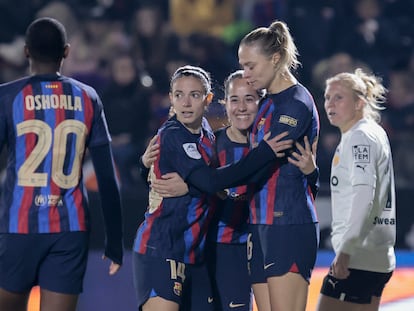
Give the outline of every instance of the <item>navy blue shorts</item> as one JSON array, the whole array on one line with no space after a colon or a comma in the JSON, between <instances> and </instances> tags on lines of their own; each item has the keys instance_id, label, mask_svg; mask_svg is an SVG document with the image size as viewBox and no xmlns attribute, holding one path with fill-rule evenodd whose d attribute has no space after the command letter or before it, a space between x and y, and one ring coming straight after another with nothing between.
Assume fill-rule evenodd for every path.
<instances>
[{"instance_id":1,"label":"navy blue shorts","mask_svg":"<svg viewBox=\"0 0 414 311\"><path fill-rule=\"evenodd\" d=\"M353 269L349 269L350 275L345 279L338 279L329 274L324 279L321 289L321 294L343 301L360 304L370 304L372 296L381 297L384 288L392 276L392 272L388 273L383 273L375 272Z\"/></svg>"},{"instance_id":2,"label":"navy blue shorts","mask_svg":"<svg viewBox=\"0 0 414 311\"><path fill-rule=\"evenodd\" d=\"M250 234L248 244L249 242L251 250L251 255L249 259L249 266L251 281L253 284L258 283L265 283L269 277L277 276L281 276L289 272L298 273L308 282L309 282L316 260L318 246L319 244L319 225L313 224L283 225L249 225Z\"/></svg>"},{"instance_id":3,"label":"navy blue shorts","mask_svg":"<svg viewBox=\"0 0 414 311\"><path fill-rule=\"evenodd\" d=\"M82 292L83 286L83 280L87 264L89 240L89 235L85 232L62 232L64 233L20 234L0 234L0 287L7 291L19 293L24 293L30 291L32 287L38 285L43 289L59 293L76 295Z\"/></svg>"},{"instance_id":4,"label":"navy blue shorts","mask_svg":"<svg viewBox=\"0 0 414 311\"><path fill-rule=\"evenodd\" d=\"M142 306L149 298L158 297L177 303L180 307L180 311L200 310L201 311L210 311L214 310L214 301L207 269L206 264L197 265L187 264L170 259L160 258L133 252L133 278L136 293L138 309L141 310Z\"/></svg>"},{"instance_id":5,"label":"navy blue shorts","mask_svg":"<svg viewBox=\"0 0 414 311\"><path fill-rule=\"evenodd\" d=\"M232 311L236 310L241 311L247 311L251 310L251 286L247 266L247 248L246 244L236 244L214 243L210 242L206 248L206 260L213 286L213 291L216 311L221 311L223 310Z\"/></svg>"},{"instance_id":6,"label":"navy blue shorts","mask_svg":"<svg viewBox=\"0 0 414 311\"><path fill-rule=\"evenodd\" d=\"M264 268L264 260L263 253L259 237L258 230L259 225L250 225L249 228L250 232L248 236L247 244L248 266L248 272L250 279L251 284L266 283L267 279Z\"/></svg>"}]
</instances>

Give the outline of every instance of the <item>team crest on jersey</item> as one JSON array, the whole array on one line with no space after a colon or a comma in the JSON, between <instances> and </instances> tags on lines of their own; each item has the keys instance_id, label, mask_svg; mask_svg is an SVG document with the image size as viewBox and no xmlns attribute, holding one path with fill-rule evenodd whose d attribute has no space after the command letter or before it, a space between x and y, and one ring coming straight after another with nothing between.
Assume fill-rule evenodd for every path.
<instances>
[{"instance_id":1,"label":"team crest on jersey","mask_svg":"<svg viewBox=\"0 0 414 311\"><path fill-rule=\"evenodd\" d=\"M196 143L184 143L183 146L183 148L185 152L187 155L188 156L193 159L201 159L202 156L201 155L197 148L197 147Z\"/></svg>"},{"instance_id":2,"label":"team crest on jersey","mask_svg":"<svg viewBox=\"0 0 414 311\"><path fill-rule=\"evenodd\" d=\"M370 146L368 145L353 145L352 148L354 163L370 163Z\"/></svg>"},{"instance_id":3,"label":"team crest on jersey","mask_svg":"<svg viewBox=\"0 0 414 311\"><path fill-rule=\"evenodd\" d=\"M258 122L257 129L260 131L265 123L266 119L267 118L260 118L262 119Z\"/></svg>"},{"instance_id":4,"label":"team crest on jersey","mask_svg":"<svg viewBox=\"0 0 414 311\"><path fill-rule=\"evenodd\" d=\"M338 154L335 154L332 161L333 165L335 166L339 164L339 159L340 159Z\"/></svg>"},{"instance_id":5,"label":"team crest on jersey","mask_svg":"<svg viewBox=\"0 0 414 311\"><path fill-rule=\"evenodd\" d=\"M296 127L298 122L298 120L292 117L285 115L281 115L279 119L279 123L285 124L292 127Z\"/></svg>"},{"instance_id":6,"label":"team crest on jersey","mask_svg":"<svg viewBox=\"0 0 414 311\"><path fill-rule=\"evenodd\" d=\"M181 296L182 292L182 284L178 282L174 282L174 286L173 290L174 294L178 295L176 296Z\"/></svg>"}]
</instances>

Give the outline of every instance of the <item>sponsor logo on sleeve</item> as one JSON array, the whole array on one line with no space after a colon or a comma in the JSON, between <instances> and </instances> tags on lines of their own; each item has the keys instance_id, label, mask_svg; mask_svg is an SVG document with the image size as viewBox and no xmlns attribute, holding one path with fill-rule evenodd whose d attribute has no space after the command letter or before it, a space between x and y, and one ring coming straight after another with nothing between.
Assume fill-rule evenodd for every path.
<instances>
[{"instance_id":1,"label":"sponsor logo on sleeve","mask_svg":"<svg viewBox=\"0 0 414 311\"><path fill-rule=\"evenodd\" d=\"M368 145L353 145L352 148L354 163L370 163L370 146Z\"/></svg>"},{"instance_id":2,"label":"sponsor logo on sleeve","mask_svg":"<svg viewBox=\"0 0 414 311\"><path fill-rule=\"evenodd\" d=\"M285 115L281 115L279 119L279 123L285 124L292 127L296 127L298 122L298 120L292 117Z\"/></svg>"}]
</instances>

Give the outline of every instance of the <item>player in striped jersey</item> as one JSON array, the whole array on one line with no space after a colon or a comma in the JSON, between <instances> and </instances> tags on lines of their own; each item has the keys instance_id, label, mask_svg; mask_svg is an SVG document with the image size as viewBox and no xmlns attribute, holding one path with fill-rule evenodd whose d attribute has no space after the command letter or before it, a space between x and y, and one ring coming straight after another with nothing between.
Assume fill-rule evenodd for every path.
<instances>
[{"instance_id":1,"label":"player in striped jersey","mask_svg":"<svg viewBox=\"0 0 414 311\"><path fill-rule=\"evenodd\" d=\"M208 231L206 251L206 260L212 282L216 307L215 311L224 310L233 310L248 311L252 309L251 296L251 286L247 268L247 254L246 250L247 238L247 223L249 212L248 202L251 196L246 185L229 188L219 193L213 201L215 206L215 212ZM216 153L219 166L224 166L236 162L249 152L248 133L256 115L260 94L253 89L242 76L244 72L240 70L229 75L224 84L224 98L223 102L230 125L216 131Z\"/></svg>"},{"instance_id":2,"label":"player in striped jersey","mask_svg":"<svg viewBox=\"0 0 414 311\"><path fill-rule=\"evenodd\" d=\"M304 173L288 159L283 163L272 163L263 169L268 176L255 185L257 190L250 204L249 230L251 235L248 243L251 248L249 254L250 268L259 310L284 310L305 311L309 282L316 259L316 255L319 242L319 229L312 187ZM241 40L238 51L239 62L244 70L244 77L256 90L266 89L266 96L260 103L259 110L250 135L250 142L254 148L260 142L269 131L274 135L285 131L289 132L288 138L301 143L306 135L312 143L317 139L319 132L319 119L316 106L310 93L295 77L291 71L299 64L296 47L286 24L280 21L275 21L268 27L260 27L251 31Z\"/></svg>"},{"instance_id":3,"label":"player in striped jersey","mask_svg":"<svg viewBox=\"0 0 414 311\"><path fill-rule=\"evenodd\" d=\"M229 188L219 194L215 201L217 205L213 219L208 232L208 242L206 250L206 255L214 290L216 302L216 310L251 310L252 306L251 299L251 282L248 271L247 243L248 233L249 203L253 196L255 190L250 186L243 185ZM250 149L248 135L258 110L258 102L263 94L252 87L243 76L243 71L239 70L229 75L224 84L225 96L224 102L230 126L220 129L216 131L216 150L219 166L225 166L236 162L248 153ZM309 144L306 151L298 144L300 155L297 153L293 155L295 164L301 167L306 174L312 174L316 168ZM317 179L312 179L315 175L310 175L310 182L316 194L317 188Z\"/></svg>"},{"instance_id":4,"label":"player in striped jersey","mask_svg":"<svg viewBox=\"0 0 414 311\"><path fill-rule=\"evenodd\" d=\"M99 186L106 231L106 242L104 256L111 260L109 274L115 274L119 269L123 258L121 208L118 183L115 175L108 131L101 101L94 89L80 82L60 74L61 64L69 52L64 26L53 18L39 18L29 25L26 34L25 54L28 58L32 75L0 86L0 148L6 145L8 151L7 174L0 201L0 311L24 311L26 307L31 288L36 285L40 286L40 310L56 310L75 311L78 295L81 291L88 255L88 232L90 228L87 197L82 178L82 166L86 149L90 152L94 165Z\"/></svg>"},{"instance_id":5,"label":"player in striped jersey","mask_svg":"<svg viewBox=\"0 0 414 311\"><path fill-rule=\"evenodd\" d=\"M265 151L264 157L253 151L248 159L252 162L238 168L244 172L245 176L240 176L223 174L223 184L212 176L192 177L193 173L201 168L208 169L214 160L214 136L203 116L204 109L210 103L212 94L209 75L199 67L185 66L176 70L171 80L170 98L175 115L168 120L158 132L157 141L159 151L149 173L150 189L149 204L144 221L139 227L134 245L134 278L139 308L162 308L168 310L213 310L213 300L204 259L204 251L206 234L213 210L211 210L208 193L213 194L240 179L247 178L267 162L273 160L277 151L292 146L290 141L279 142L281 135L256 148ZM199 190L172 198L162 198L152 187L153 182L171 172L176 172L192 186Z\"/></svg>"},{"instance_id":6,"label":"player in striped jersey","mask_svg":"<svg viewBox=\"0 0 414 311\"><path fill-rule=\"evenodd\" d=\"M308 181L308 177L286 157L271 160L263 164L269 154L264 138L271 132L271 137L288 132L286 139L302 143L307 136L312 144L316 141L319 134L319 118L316 106L310 93L295 77L292 71L299 65L297 48L286 24L280 21L275 21L268 27L260 27L250 32L241 40L238 52L239 62L243 69L245 79L257 90L266 90L266 97L260 101L258 112L250 136L251 150L245 157L233 164L213 171L208 167L200 167L189 175L184 181L191 183L198 181L197 188L208 193L231 186L255 182L256 191L250 206L250 237L248 241L251 277L256 288L255 294L260 310L287 310L302 311L306 309L309 281L315 264L319 240L319 229L312 186ZM163 195L163 187L160 183L159 192Z\"/></svg>"},{"instance_id":7,"label":"player in striped jersey","mask_svg":"<svg viewBox=\"0 0 414 311\"><path fill-rule=\"evenodd\" d=\"M167 200L163 200L156 192L150 189L149 196L149 204L143 223L139 226L133 248L134 267L134 280L139 310L184 310L194 304L200 310L213 310L213 300L206 267L202 262L207 226L211 216L206 195L194 196L187 195ZM177 69L171 79L170 98L174 114L159 130L157 143L160 147L160 152L148 175L149 182L171 170L177 171L184 176L189 175L193 169L201 164L210 165L214 158L213 149L215 137L207 121L202 115L212 99L210 75L200 67L185 66Z\"/></svg>"},{"instance_id":8,"label":"player in striped jersey","mask_svg":"<svg viewBox=\"0 0 414 311\"><path fill-rule=\"evenodd\" d=\"M248 232L247 223L249 212L249 201L253 193L245 184L227 189L218 194L214 202L215 213L209 226L206 250L206 259L212 283L215 303L215 310L251 310L251 284L248 272L247 255L246 249ZM216 153L219 166L225 166L238 161L249 152L248 133L257 113L259 100L262 94L254 89L243 77L243 71L239 70L229 75L224 84L225 96L224 102L230 125L216 131ZM315 163L308 143L304 150L298 143L300 154L293 154L294 164L299 166L312 179L312 174L315 169ZM184 194L188 191L188 187L178 175L174 179L168 180L169 196L179 196ZM143 159L148 167L156 158L156 147L151 140ZM310 180L315 192L317 191L317 180Z\"/></svg>"}]
</instances>

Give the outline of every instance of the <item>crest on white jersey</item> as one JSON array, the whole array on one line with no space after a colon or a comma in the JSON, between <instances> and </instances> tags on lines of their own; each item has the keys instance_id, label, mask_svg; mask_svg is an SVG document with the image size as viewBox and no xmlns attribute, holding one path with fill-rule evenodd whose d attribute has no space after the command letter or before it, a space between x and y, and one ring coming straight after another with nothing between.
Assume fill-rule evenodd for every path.
<instances>
[{"instance_id":1,"label":"crest on white jersey","mask_svg":"<svg viewBox=\"0 0 414 311\"><path fill-rule=\"evenodd\" d=\"M195 159L201 159L201 157L202 157L197 148L197 147L196 143L184 143L183 146L183 148L185 152L190 158Z\"/></svg>"}]
</instances>

